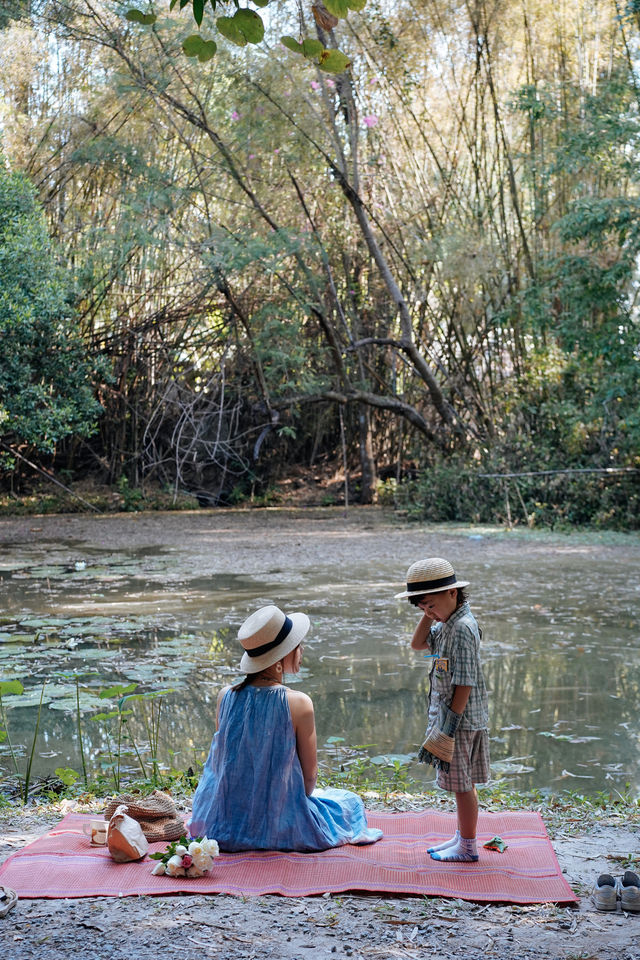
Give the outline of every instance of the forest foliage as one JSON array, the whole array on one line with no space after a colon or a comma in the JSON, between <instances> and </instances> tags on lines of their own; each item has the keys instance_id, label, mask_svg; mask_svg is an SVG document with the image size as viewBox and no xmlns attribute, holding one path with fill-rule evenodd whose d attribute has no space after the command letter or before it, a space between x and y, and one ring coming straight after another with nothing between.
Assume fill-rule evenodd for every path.
<instances>
[{"instance_id":1,"label":"forest foliage","mask_svg":"<svg viewBox=\"0 0 640 960\"><path fill-rule=\"evenodd\" d=\"M152 481L215 503L266 490L293 467L345 461L367 503L381 490L414 515L436 519L581 522L637 528L640 511L638 264L640 213L638 134L640 10L635 2L466 0L372 0L327 30L289 3L265 6L262 42L239 46L217 35L215 57L184 56L194 25L190 12L155 4L152 24L126 18L133 5L117 0L31 0L3 19L0 59L0 124L5 184L20 184L32 206L14 235L3 226L2 287L9 291L11 248L23 230L37 235L46 269L27 272L40 283L42 315L16 326L2 307L1 442L13 451L49 450L51 466L136 486ZM349 56L350 68L333 74L281 44L282 36L306 37ZM206 43L222 10L206 7L199 33ZM7 188L3 186L1 224L12 218ZM26 278L11 304L30 300ZM51 240L41 236L44 215Z\"/></svg>"}]
</instances>

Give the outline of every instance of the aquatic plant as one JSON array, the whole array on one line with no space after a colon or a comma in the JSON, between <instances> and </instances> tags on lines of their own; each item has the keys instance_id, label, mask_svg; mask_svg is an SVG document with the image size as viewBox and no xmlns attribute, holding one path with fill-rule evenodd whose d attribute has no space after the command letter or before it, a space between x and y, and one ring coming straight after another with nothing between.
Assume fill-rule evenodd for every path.
<instances>
[{"instance_id":1,"label":"aquatic plant","mask_svg":"<svg viewBox=\"0 0 640 960\"><path fill-rule=\"evenodd\" d=\"M128 698L127 696L137 689L137 684L133 683L128 685L119 684L108 688L99 693L100 699L112 699L118 696L117 709L107 712L101 712L92 717L92 721L106 724L103 728L105 733L112 777L116 791L120 790L121 775L122 743L124 727L133 710L124 708ZM143 777L146 777L146 771L134 739L129 738L133 745L142 769ZM115 739L115 749L112 738L110 721L117 718L117 727Z\"/></svg>"},{"instance_id":2,"label":"aquatic plant","mask_svg":"<svg viewBox=\"0 0 640 960\"><path fill-rule=\"evenodd\" d=\"M151 756L150 757L152 768L152 781L155 787L159 779L158 747L160 727L160 719L163 702L162 698L168 694L174 692L172 688L155 691L148 691L144 693L133 694L126 697L127 702L139 701L141 708L141 713L147 734ZM138 755L145 778L146 771L140 755Z\"/></svg>"},{"instance_id":3,"label":"aquatic plant","mask_svg":"<svg viewBox=\"0 0 640 960\"><path fill-rule=\"evenodd\" d=\"M12 695L21 695L25 689L19 680L0 681L0 712L5 729L0 730L0 742L7 741L16 774L21 801L25 804L28 798L34 754L40 725L43 700L46 681L43 682L38 705L38 709L32 742L25 773L24 779L21 777L14 748L10 738L3 696Z\"/></svg>"},{"instance_id":4,"label":"aquatic plant","mask_svg":"<svg viewBox=\"0 0 640 960\"><path fill-rule=\"evenodd\" d=\"M12 695L20 695L24 689L23 685L17 680L11 681L0 681L0 715L2 719L3 729L0 729L0 743L7 741L12 762L19 782L20 777L17 760L9 732L4 703L3 696Z\"/></svg>"},{"instance_id":5,"label":"aquatic plant","mask_svg":"<svg viewBox=\"0 0 640 960\"><path fill-rule=\"evenodd\" d=\"M81 720L80 691L80 677L85 677L91 675L98 676L98 671L94 670L90 671L74 671L59 671L54 674L62 679L74 681L75 685L76 715L76 726L84 783L86 789L88 786L88 775L83 743ZM56 773L65 785L70 785L77 779L77 775L69 768L56 768ZM71 773L74 773L74 780L69 780Z\"/></svg>"}]
</instances>

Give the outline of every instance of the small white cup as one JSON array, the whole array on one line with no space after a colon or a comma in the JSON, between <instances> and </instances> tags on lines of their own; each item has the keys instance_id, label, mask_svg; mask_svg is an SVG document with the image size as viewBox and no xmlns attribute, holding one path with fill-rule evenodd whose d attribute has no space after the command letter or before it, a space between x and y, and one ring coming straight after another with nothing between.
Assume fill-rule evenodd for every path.
<instances>
[{"instance_id":1,"label":"small white cup","mask_svg":"<svg viewBox=\"0 0 640 960\"><path fill-rule=\"evenodd\" d=\"M83 833L90 838L90 843L93 845L105 845L107 841L107 833L108 823L103 820L93 820L88 823L83 824Z\"/></svg>"}]
</instances>

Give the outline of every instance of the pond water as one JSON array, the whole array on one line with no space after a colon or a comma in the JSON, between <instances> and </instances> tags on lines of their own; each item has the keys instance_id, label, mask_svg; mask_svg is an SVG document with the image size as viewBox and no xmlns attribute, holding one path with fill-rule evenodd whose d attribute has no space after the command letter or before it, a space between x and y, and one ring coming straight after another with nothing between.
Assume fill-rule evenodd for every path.
<instances>
[{"instance_id":1,"label":"pond water","mask_svg":"<svg viewBox=\"0 0 640 960\"><path fill-rule=\"evenodd\" d=\"M322 761L329 764L348 747L362 746L364 755L410 757L423 738L428 688L427 661L408 646L418 614L407 602L393 600L409 563L422 555L450 556L462 576L471 580L470 603L484 630L483 663L490 696L492 775L518 789L573 790L586 794L640 787L640 545L603 545L568 539L510 538L507 533L364 527L360 519L348 530L334 517L327 532L317 522L311 533L297 522L298 554L278 550L279 527L267 520L258 558L255 536L205 516L183 521L194 531L192 544L178 517L167 524L158 517L144 544L124 532L116 548L84 535L73 540L51 535L44 517L44 537L13 536L0 555L0 680L20 679L25 694L3 698L10 735L23 767L29 754L42 683L46 681L33 773L40 776L62 766L81 770L77 728L75 672L79 673L83 744L90 771L108 767L107 731L114 722L91 718L117 708L117 698L100 699L99 692L115 684L136 684L136 692L172 689L163 699L158 756L164 764L183 771L204 761L213 730L214 703L220 685L238 676L237 627L253 608L269 602L307 611L312 621L301 673L295 679L314 700ZM135 701L125 729L135 739L141 760L132 755L126 765L149 764L149 743L142 716L152 702ZM421 785L434 781L432 768L410 762L407 773ZM7 742L0 744L0 770L11 773ZM250 521L260 537L260 521Z\"/></svg>"}]
</instances>

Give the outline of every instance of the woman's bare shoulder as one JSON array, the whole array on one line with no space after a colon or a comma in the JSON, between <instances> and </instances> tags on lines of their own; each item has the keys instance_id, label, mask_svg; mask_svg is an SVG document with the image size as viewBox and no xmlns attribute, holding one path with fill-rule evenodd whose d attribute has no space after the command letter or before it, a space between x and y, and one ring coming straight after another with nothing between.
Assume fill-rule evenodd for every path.
<instances>
[{"instance_id":1,"label":"woman's bare shoulder","mask_svg":"<svg viewBox=\"0 0 640 960\"><path fill-rule=\"evenodd\" d=\"M293 689L286 687L286 692L287 698L292 715L295 713L299 715L310 712L313 713L313 703L310 697L302 691Z\"/></svg>"}]
</instances>

